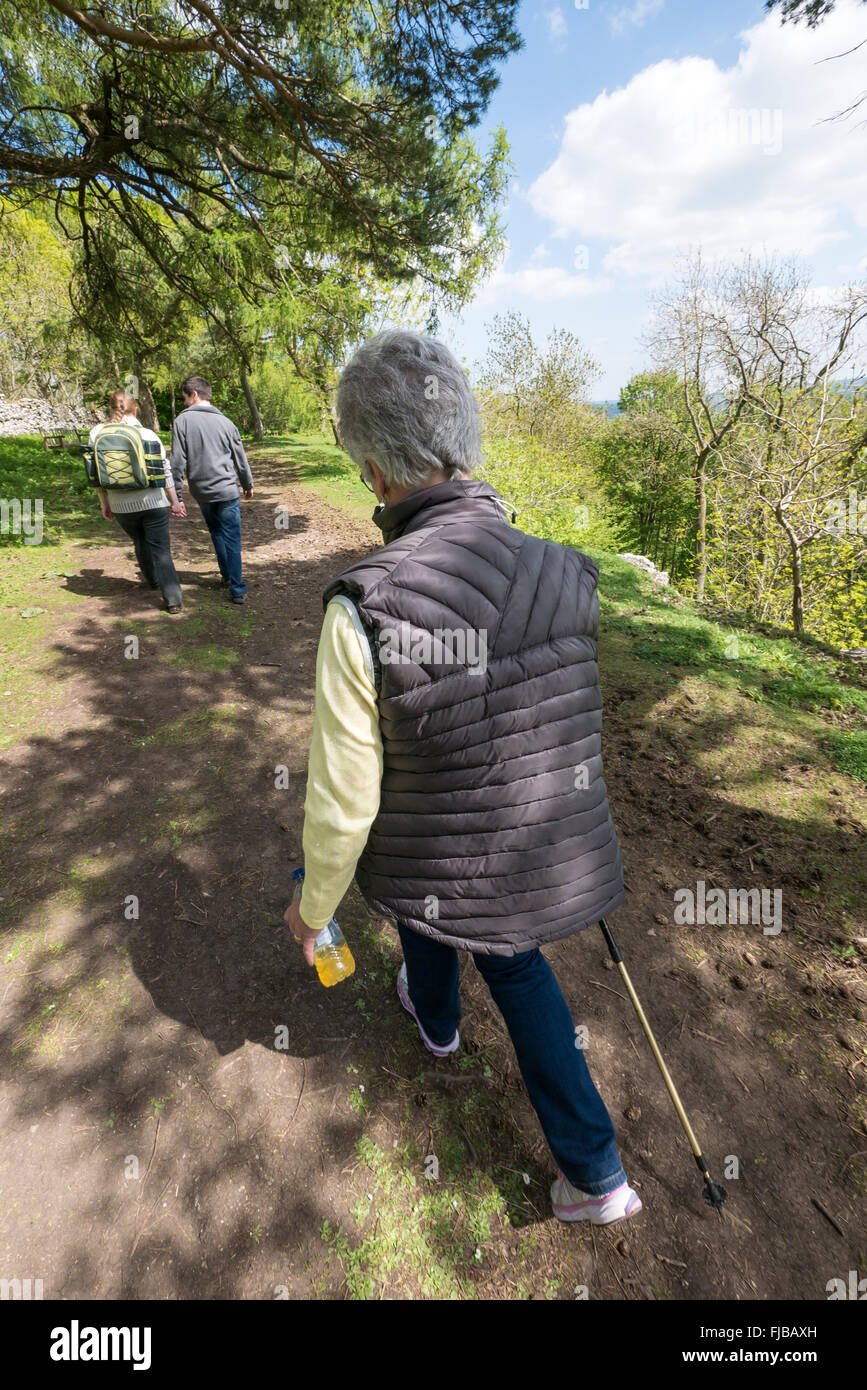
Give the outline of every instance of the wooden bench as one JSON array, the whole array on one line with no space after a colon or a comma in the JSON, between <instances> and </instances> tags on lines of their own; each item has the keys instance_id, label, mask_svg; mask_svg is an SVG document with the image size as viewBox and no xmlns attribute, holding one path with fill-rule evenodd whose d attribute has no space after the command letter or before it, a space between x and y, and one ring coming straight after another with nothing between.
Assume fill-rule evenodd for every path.
<instances>
[{"instance_id":1,"label":"wooden bench","mask_svg":"<svg viewBox=\"0 0 867 1390\"><path fill-rule=\"evenodd\" d=\"M77 452L89 442L89 431L79 429L69 428L45 433L42 436L45 449L53 450Z\"/></svg>"}]
</instances>

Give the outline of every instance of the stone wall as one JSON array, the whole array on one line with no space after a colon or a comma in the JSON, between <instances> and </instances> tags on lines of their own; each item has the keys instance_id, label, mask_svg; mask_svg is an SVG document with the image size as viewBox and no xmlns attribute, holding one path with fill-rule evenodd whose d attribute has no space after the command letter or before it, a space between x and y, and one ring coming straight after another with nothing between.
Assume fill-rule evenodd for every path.
<instances>
[{"instance_id":1,"label":"stone wall","mask_svg":"<svg viewBox=\"0 0 867 1390\"><path fill-rule=\"evenodd\" d=\"M89 428L102 417L95 411L85 407L56 404L41 398L28 398L13 400L0 396L0 436L9 436L25 434L42 434L64 428Z\"/></svg>"}]
</instances>

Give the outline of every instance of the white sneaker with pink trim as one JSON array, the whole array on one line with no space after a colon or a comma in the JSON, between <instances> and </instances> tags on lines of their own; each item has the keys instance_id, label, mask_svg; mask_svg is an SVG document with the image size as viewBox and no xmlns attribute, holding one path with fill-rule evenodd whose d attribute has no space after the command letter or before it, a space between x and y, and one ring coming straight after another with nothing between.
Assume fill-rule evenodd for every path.
<instances>
[{"instance_id":1,"label":"white sneaker with pink trim","mask_svg":"<svg viewBox=\"0 0 867 1390\"><path fill-rule=\"evenodd\" d=\"M613 1224L637 1214L642 1208L641 1200L626 1182L612 1192L602 1196L593 1196L586 1194L569 1182L558 1168L558 1179L551 1185L551 1196L554 1214L559 1220L568 1222L586 1220L594 1224L604 1225Z\"/></svg>"},{"instance_id":2,"label":"white sneaker with pink trim","mask_svg":"<svg viewBox=\"0 0 867 1390\"><path fill-rule=\"evenodd\" d=\"M409 995L405 961L400 970L397 980L397 991L400 1002L404 1008L415 1020L422 1041L429 1051L438 1058L443 1058L457 1051L460 1046L460 1031L456 1030L453 1038L449 1043L442 1045L435 1044L427 1035L421 1024Z\"/></svg>"}]
</instances>

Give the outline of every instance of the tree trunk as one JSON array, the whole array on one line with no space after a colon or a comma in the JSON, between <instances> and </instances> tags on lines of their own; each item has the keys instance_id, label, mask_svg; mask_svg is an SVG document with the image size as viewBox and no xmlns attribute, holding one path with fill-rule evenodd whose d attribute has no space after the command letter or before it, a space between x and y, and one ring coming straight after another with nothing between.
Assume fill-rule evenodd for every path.
<instances>
[{"instance_id":1,"label":"tree trunk","mask_svg":"<svg viewBox=\"0 0 867 1390\"><path fill-rule=\"evenodd\" d=\"M157 412L150 386L145 382L142 386L140 398L140 416L142 424L146 427L158 433L160 428Z\"/></svg>"},{"instance_id":2,"label":"tree trunk","mask_svg":"<svg viewBox=\"0 0 867 1390\"><path fill-rule=\"evenodd\" d=\"M244 395L249 409L253 435L258 442L264 439L264 428L252 388L249 382L246 367L242 365L240 378Z\"/></svg>"},{"instance_id":3,"label":"tree trunk","mask_svg":"<svg viewBox=\"0 0 867 1390\"><path fill-rule=\"evenodd\" d=\"M802 553L800 546L791 534L790 541L792 556L791 567L793 591L792 598L792 619L794 630L799 634L803 632L803 601Z\"/></svg>"},{"instance_id":4,"label":"tree trunk","mask_svg":"<svg viewBox=\"0 0 867 1390\"><path fill-rule=\"evenodd\" d=\"M143 363L137 359L134 364L135 373L138 378L139 390L140 423L145 427L158 433L160 429L156 408L150 387L145 377Z\"/></svg>"},{"instance_id":5,"label":"tree trunk","mask_svg":"<svg viewBox=\"0 0 867 1390\"><path fill-rule=\"evenodd\" d=\"M340 441L333 409L328 389L320 383L317 383L322 400L323 416L327 416L332 432L335 444L340 448Z\"/></svg>"},{"instance_id":6,"label":"tree trunk","mask_svg":"<svg viewBox=\"0 0 867 1390\"><path fill-rule=\"evenodd\" d=\"M707 506L706 485L706 467L707 451L703 450L698 456L694 472L696 517L695 589L695 599L699 602L703 601L707 570L706 527Z\"/></svg>"},{"instance_id":7,"label":"tree trunk","mask_svg":"<svg viewBox=\"0 0 867 1390\"><path fill-rule=\"evenodd\" d=\"M766 589L767 570L769 554L767 526L768 522L767 513L763 505L760 510L759 521L759 528L760 532L756 556L758 568L757 591L757 603L761 604L764 600ZM760 484L759 489L760 500L764 501L762 489Z\"/></svg>"},{"instance_id":8,"label":"tree trunk","mask_svg":"<svg viewBox=\"0 0 867 1390\"><path fill-rule=\"evenodd\" d=\"M775 514L788 539L791 553L792 597L792 625L796 633L803 633L803 587L802 564L802 545L787 519L781 506L775 507Z\"/></svg>"}]
</instances>

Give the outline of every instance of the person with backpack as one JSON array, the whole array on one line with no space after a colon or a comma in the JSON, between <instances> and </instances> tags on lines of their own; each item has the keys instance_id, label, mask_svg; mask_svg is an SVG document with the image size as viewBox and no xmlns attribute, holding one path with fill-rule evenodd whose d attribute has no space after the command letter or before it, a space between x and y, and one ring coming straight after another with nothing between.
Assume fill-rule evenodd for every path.
<instances>
[{"instance_id":1,"label":"person with backpack","mask_svg":"<svg viewBox=\"0 0 867 1390\"><path fill-rule=\"evenodd\" d=\"M182 611L182 590L171 554L169 516L186 517L186 509L178 496L164 446L155 432L142 426L136 416L137 402L123 390L117 390L109 397L109 420L90 430L88 477L97 485L102 515L107 520L115 519L133 542L137 562L144 580L152 590L160 588L167 612L176 614Z\"/></svg>"},{"instance_id":2,"label":"person with backpack","mask_svg":"<svg viewBox=\"0 0 867 1390\"><path fill-rule=\"evenodd\" d=\"M210 533L221 576L221 587L229 589L231 602L242 604L246 601L247 587L242 574L240 487L246 500L253 498L253 478L237 426L211 403L212 387L204 377L194 375L186 378L180 387L186 407L174 421L171 451L171 464L176 486L180 493L186 476L191 494L197 502Z\"/></svg>"}]
</instances>

